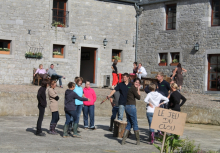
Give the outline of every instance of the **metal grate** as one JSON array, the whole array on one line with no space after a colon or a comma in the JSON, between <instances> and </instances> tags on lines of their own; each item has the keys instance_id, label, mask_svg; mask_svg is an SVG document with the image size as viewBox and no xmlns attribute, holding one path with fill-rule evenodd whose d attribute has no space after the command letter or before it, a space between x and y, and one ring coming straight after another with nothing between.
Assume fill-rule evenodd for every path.
<instances>
[{"instance_id":1,"label":"metal grate","mask_svg":"<svg viewBox=\"0 0 220 153\"><path fill-rule=\"evenodd\" d=\"M62 23L61 24L57 26L59 27L69 27L69 11L65 11L57 9L52 9L52 15L53 13L52 18L52 24L56 22Z\"/></svg>"}]
</instances>

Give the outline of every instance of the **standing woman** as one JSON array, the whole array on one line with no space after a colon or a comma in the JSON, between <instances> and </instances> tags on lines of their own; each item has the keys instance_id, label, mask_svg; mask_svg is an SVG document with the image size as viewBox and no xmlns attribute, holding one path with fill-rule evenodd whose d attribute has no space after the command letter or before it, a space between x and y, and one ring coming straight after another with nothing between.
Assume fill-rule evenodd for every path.
<instances>
[{"instance_id":1,"label":"standing woman","mask_svg":"<svg viewBox=\"0 0 220 153\"><path fill-rule=\"evenodd\" d=\"M171 78L175 77L176 74L176 80L175 80L180 89L180 91L183 83L183 78L182 74L183 72L187 72L187 70L181 67L181 64L179 63L173 72L173 74Z\"/></svg>"},{"instance_id":2,"label":"standing woman","mask_svg":"<svg viewBox=\"0 0 220 153\"><path fill-rule=\"evenodd\" d=\"M178 89L178 87L176 83L172 83L171 85L172 93L169 99L170 103L169 104L169 108L175 111L179 111L179 112L181 111L180 107L186 102L186 98L177 91ZM180 101L180 100L182 100L181 104Z\"/></svg>"},{"instance_id":3,"label":"standing woman","mask_svg":"<svg viewBox=\"0 0 220 153\"><path fill-rule=\"evenodd\" d=\"M42 133L42 129L41 128L44 115L45 111L45 107L47 106L46 94L46 90L49 85L49 80L43 80L40 88L39 88L37 96L38 102L39 116L37 122L37 128L36 135L39 136L45 136L45 133Z\"/></svg>"},{"instance_id":4,"label":"standing woman","mask_svg":"<svg viewBox=\"0 0 220 153\"><path fill-rule=\"evenodd\" d=\"M83 79L82 77L78 77L76 80L76 85L74 90L73 91L80 97L84 97L83 90L81 86L82 84ZM75 101L77 116L77 120L73 122L75 123L73 124L79 124L80 116L82 111L83 105L83 101L81 101L77 99Z\"/></svg>"},{"instance_id":5,"label":"standing woman","mask_svg":"<svg viewBox=\"0 0 220 153\"><path fill-rule=\"evenodd\" d=\"M57 124L57 123L59 120L58 104L59 96L57 94L56 90L55 92L56 85L56 81L52 81L50 85L50 87L48 91L49 98L50 102L50 109L52 113L52 119L50 125L50 129L49 134L55 135L59 134L55 131L55 128Z\"/></svg>"},{"instance_id":6,"label":"standing woman","mask_svg":"<svg viewBox=\"0 0 220 153\"><path fill-rule=\"evenodd\" d=\"M95 128L94 122L95 118L94 119L95 108L94 104L96 100L96 94L94 90L90 87L90 81L87 80L86 83L84 90L83 88L84 96L90 99L92 101L86 101L82 102L84 103L83 111L84 123L84 128L87 129L89 128L94 130ZM90 126L88 126L88 114L90 118Z\"/></svg>"},{"instance_id":7,"label":"standing woman","mask_svg":"<svg viewBox=\"0 0 220 153\"><path fill-rule=\"evenodd\" d=\"M68 83L68 88L70 88L65 91L65 104L64 102L65 106L64 109L66 117L66 121L64 127L63 133L63 137L67 137L69 136L68 133L68 128L70 123L70 119L72 116L73 122L75 122L74 126L73 127L73 136L76 137L81 137L77 132L78 124L76 124L77 116L75 101L75 99L81 100L84 101L90 101L90 99L80 97L73 91L75 88L75 83L71 82Z\"/></svg>"},{"instance_id":8,"label":"standing woman","mask_svg":"<svg viewBox=\"0 0 220 153\"><path fill-rule=\"evenodd\" d=\"M137 62L134 62L133 65L134 66L133 69L133 74L135 74L135 76L138 71L138 69Z\"/></svg>"},{"instance_id":9,"label":"standing woman","mask_svg":"<svg viewBox=\"0 0 220 153\"><path fill-rule=\"evenodd\" d=\"M140 145L140 138L138 128L137 116L136 103L136 99L140 100L141 96L140 95L140 86L141 80L138 78L137 77L134 81L134 85L132 85L128 92L127 98L127 102L125 108L127 120L127 125L124 134L123 139L121 144L124 145L125 143L125 141L129 134L131 128L132 126L136 137L137 143L135 144Z\"/></svg>"},{"instance_id":10,"label":"standing woman","mask_svg":"<svg viewBox=\"0 0 220 153\"><path fill-rule=\"evenodd\" d=\"M112 72L113 79L112 84L112 85L113 90L115 86L116 86L118 82L118 73L116 65L117 65L118 60L115 59L111 67L113 71Z\"/></svg>"}]
</instances>

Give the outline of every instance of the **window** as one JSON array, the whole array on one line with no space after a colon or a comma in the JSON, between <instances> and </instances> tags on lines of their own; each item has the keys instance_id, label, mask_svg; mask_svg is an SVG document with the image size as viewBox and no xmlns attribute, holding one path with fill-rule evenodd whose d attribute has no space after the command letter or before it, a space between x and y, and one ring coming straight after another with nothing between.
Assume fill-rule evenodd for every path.
<instances>
[{"instance_id":1,"label":"window","mask_svg":"<svg viewBox=\"0 0 220 153\"><path fill-rule=\"evenodd\" d=\"M160 61L159 66L167 66L167 57L168 53L159 53L159 57Z\"/></svg>"},{"instance_id":2,"label":"window","mask_svg":"<svg viewBox=\"0 0 220 153\"><path fill-rule=\"evenodd\" d=\"M211 23L212 21L212 26L220 26L220 1L218 0L213 0L212 3L212 20Z\"/></svg>"},{"instance_id":3,"label":"window","mask_svg":"<svg viewBox=\"0 0 220 153\"><path fill-rule=\"evenodd\" d=\"M116 59L119 61L117 62L121 62L122 55L121 57L122 50L118 50L114 49L112 51L112 61L113 63L114 59Z\"/></svg>"},{"instance_id":4,"label":"window","mask_svg":"<svg viewBox=\"0 0 220 153\"><path fill-rule=\"evenodd\" d=\"M64 47L66 46L62 45L53 45L53 58L64 58Z\"/></svg>"},{"instance_id":5,"label":"window","mask_svg":"<svg viewBox=\"0 0 220 153\"><path fill-rule=\"evenodd\" d=\"M173 66L177 66L179 63L180 58L179 57L180 53L177 52L169 54L171 55L171 60L172 60L170 65Z\"/></svg>"},{"instance_id":6,"label":"window","mask_svg":"<svg viewBox=\"0 0 220 153\"><path fill-rule=\"evenodd\" d=\"M10 45L11 41L9 40L0 40L0 54L10 54Z\"/></svg>"},{"instance_id":7,"label":"window","mask_svg":"<svg viewBox=\"0 0 220 153\"><path fill-rule=\"evenodd\" d=\"M64 27L68 26L68 17L69 13L70 12L66 11L66 6L67 0L54 0L53 3L53 10L52 8L53 14L53 19L52 23L53 21L52 25L60 27Z\"/></svg>"},{"instance_id":8,"label":"window","mask_svg":"<svg viewBox=\"0 0 220 153\"><path fill-rule=\"evenodd\" d=\"M167 5L166 8L166 28L167 30L171 30L176 29L176 4L171 4L173 5Z\"/></svg>"}]
</instances>

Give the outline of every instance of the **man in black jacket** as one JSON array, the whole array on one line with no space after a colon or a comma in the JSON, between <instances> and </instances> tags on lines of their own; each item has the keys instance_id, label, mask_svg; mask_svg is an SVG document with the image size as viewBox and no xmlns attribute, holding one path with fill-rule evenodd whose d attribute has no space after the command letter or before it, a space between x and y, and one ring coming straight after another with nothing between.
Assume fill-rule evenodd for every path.
<instances>
[{"instance_id":1,"label":"man in black jacket","mask_svg":"<svg viewBox=\"0 0 220 153\"><path fill-rule=\"evenodd\" d=\"M49 85L49 80L45 79L47 80L43 80L40 88L39 88L37 96L38 102L39 115L37 123L37 128L36 135L39 136L44 136L47 134L43 133L42 134L42 130L41 128L44 115L46 106L47 106L46 95L46 90Z\"/></svg>"}]
</instances>

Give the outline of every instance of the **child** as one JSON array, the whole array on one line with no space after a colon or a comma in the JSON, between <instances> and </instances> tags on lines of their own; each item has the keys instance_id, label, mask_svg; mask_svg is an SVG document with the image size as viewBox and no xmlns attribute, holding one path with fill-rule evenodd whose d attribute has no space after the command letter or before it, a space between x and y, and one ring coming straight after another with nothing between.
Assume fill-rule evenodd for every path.
<instances>
[{"instance_id":1,"label":"child","mask_svg":"<svg viewBox=\"0 0 220 153\"><path fill-rule=\"evenodd\" d=\"M109 131L112 131L113 129L113 124L117 114L118 114L119 108L118 104L120 96L120 92L118 91L116 91L110 99L110 100L112 107L112 114L110 122L110 126Z\"/></svg>"},{"instance_id":2,"label":"child","mask_svg":"<svg viewBox=\"0 0 220 153\"><path fill-rule=\"evenodd\" d=\"M56 90L55 92L56 85L56 81L52 81L50 85L50 87L48 91L49 98L50 102L50 109L52 113L52 119L50 125L50 129L49 134L55 135L59 134L55 131L55 128L57 124L57 123L59 120L58 104L59 96L57 94Z\"/></svg>"},{"instance_id":3,"label":"child","mask_svg":"<svg viewBox=\"0 0 220 153\"><path fill-rule=\"evenodd\" d=\"M68 83L68 88L65 93L65 105L64 109L66 117L66 120L63 131L63 137L68 137L68 128L70 123L70 119L72 116L74 124L73 127L73 133L74 131L73 136L76 137L82 137L77 133L78 123L74 122L77 120L77 114L76 110L75 99L77 99L83 101L90 101L90 99L86 98L79 97L73 90L75 89L75 83L71 82Z\"/></svg>"},{"instance_id":4,"label":"child","mask_svg":"<svg viewBox=\"0 0 220 153\"><path fill-rule=\"evenodd\" d=\"M154 129L152 129L150 128L153 116L153 114L156 106L157 107L161 107L159 106L169 102L169 99L166 97L157 92L155 92L156 88L156 85L153 83L152 82L149 86L149 90L152 91L148 94L147 95L144 101L148 104L150 105L147 105L147 116L149 124L150 136L149 135L150 139L150 144L152 145L154 142ZM160 103L161 100L164 100L164 102Z\"/></svg>"},{"instance_id":5,"label":"child","mask_svg":"<svg viewBox=\"0 0 220 153\"><path fill-rule=\"evenodd\" d=\"M69 129L68 133L72 133L70 132L73 131L73 125L74 125L73 121L73 117L71 117L70 120ZM74 80L75 84L76 82L79 77L77 75ZM74 89L75 89L75 88L74 87Z\"/></svg>"},{"instance_id":6,"label":"child","mask_svg":"<svg viewBox=\"0 0 220 153\"><path fill-rule=\"evenodd\" d=\"M43 80L40 88L39 88L37 96L38 102L39 116L37 122L37 128L36 135L39 136L45 136L45 133L42 133L42 129L41 128L44 115L45 111L45 107L47 106L46 95L46 90L49 85L49 80L45 79L47 80Z\"/></svg>"},{"instance_id":7,"label":"child","mask_svg":"<svg viewBox=\"0 0 220 153\"><path fill-rule=\"evenodd\" d=\"M95 108L94 104L96 100L96 95L95 91L91 88L90 87L90 81L87 80L85 84L85 88L83 90L84 96L89 98L92 101L84 101L83 104L84 104L83 111L84 124L84 128L87 129L89 128L93 130L95 129L94 122L94 108ZM90 118L90 127L88 127L88 114Z\"/></svg>"}]
</instances>

